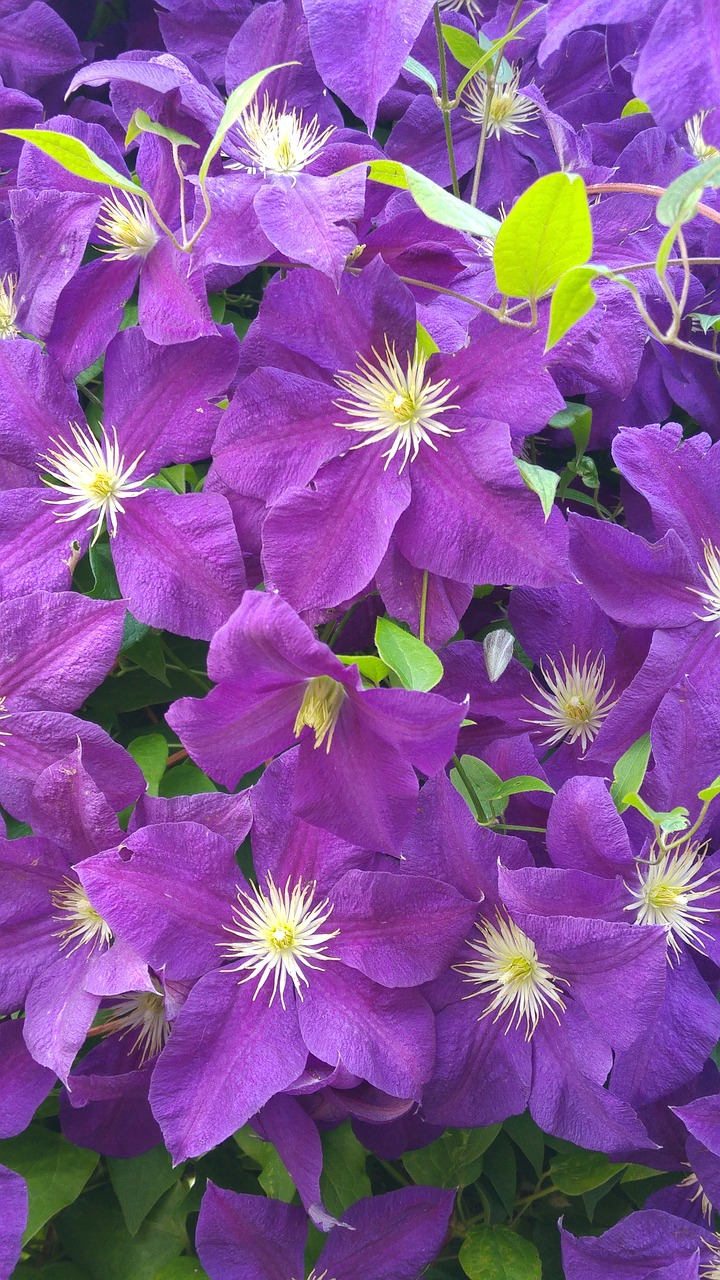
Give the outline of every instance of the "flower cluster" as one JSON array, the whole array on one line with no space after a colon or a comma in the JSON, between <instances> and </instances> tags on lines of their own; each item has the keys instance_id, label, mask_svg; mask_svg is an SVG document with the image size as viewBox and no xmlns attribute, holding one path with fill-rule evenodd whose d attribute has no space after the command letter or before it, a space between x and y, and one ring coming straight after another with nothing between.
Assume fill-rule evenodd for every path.
<instances>
[{"instance_id":1,"label":"flower cluster","mask_svg":"<svg viewBox=\"0 0 720 1280\"><path fill-rule=\"evenodd\" d=\"M43 1272L93 1280L405 1280L566 1274L568 1280L718 1280L720 1270L720 644L720 86L717 24L700 1L316 0L4 0L0 16L0 736L0 1280Z\"/></svg>"}]
</instances>

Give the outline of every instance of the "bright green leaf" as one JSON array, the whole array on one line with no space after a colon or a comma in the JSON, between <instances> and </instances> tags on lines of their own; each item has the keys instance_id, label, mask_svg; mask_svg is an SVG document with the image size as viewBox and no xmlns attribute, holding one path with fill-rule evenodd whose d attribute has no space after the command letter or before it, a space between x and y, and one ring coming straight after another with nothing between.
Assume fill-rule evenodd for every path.
<instances>
[{"instance_id":1,"label":"bright green leaf","mask_svg":"<svg viewBox=\"0 0 720 1280\"><path fill-rule=\"evenodd\" d=\"M395 161L382 159L368 162L368 176L375 181L410 191L417 205L428 218L443 225L464 231L483 238L495 238L500 224L497 220L472 207L469 203L462 201L430 179L408 166Z\"/></svg>"},{"instance_id":2,"label":"bright green leaf","mask_svg":"<svg viewBox=\"0 0 720 1280\"><path fill-rule=\"evenodd\" d=\"M530 463L516 457L515 462L526 486L539 496L546 522L552 511L555 495L559 481L559 475L555 472Z\"/></svg>"},{"instance_id":3,"label":"bright green leaf","mask_svg":"<svg viewBox=\"0 0 720 1280\"><path fill-rule=\"evenodd\" d=\"M720 314L708 314L700 312L690 312L690 318L694 324L698 326L705 335L710 331L720 332Z\"/></svg>"},{"instance_id":4,"label":"bright green leaf","mask_svg":"<svg viewBox=\"0 0 720 1280\"><path fill-rule=\"evenodd\" d=\"M159 785L165 771L169 752L168 743L164 736L160 734L148 734L133 739L128 746L128 751L141 769L146 782L149 795L156 797L159 793Z\"/></svg>"},{"instance_id":5,"label":"bright green leaf","mask_svg":"<svg viewBox=\"0 0 720 1280\"><path fill-rule=\"evenodd\" d=\"M260 1138L248 1124L234 1134L234 1140L242 1150L260 1165L258 1180L267 1196L289 1204L295 1195L295 1185L280 1156L273 1144Z\"/></svg>"},{"instance_id":6,"label":"bright green leaf","mask_svg":"<svg viewBox=\"0 0 720 1280\"><path fill-rule=\"evenodd\" d=\"M477 40L472 35L457 27L442 23L442 34L449 49L455 59L459 64L467 69L475 66L487 51L481 48Z\"/></svg>"},{"instance_id":7,"label":"bright green leaf","mask_svg":"<svg viewBox=\"0 0 720 1280\"><path fill-rule=\"evenodd\" d=\"M89 181L111 186L141 197L145 195L141 188L127 176L119 173L97 155L79 139L71 135L45 129L9 129L0 131L29 143L57 162L63 168L74 175Z\"/></svg>"},{"instance_id":8,"label":"bright green leaf","mask_svg":"<svg viewBox=\"0 0 720 1280\"><path fill-rule=\"evenodd\" d=\"M500 798L513 795L535 792L542 792L555 794L553 787L543 780L533 775L520 775L502 782L494 798Z\"/></svg>"},{"instance_id":9,"label":"bright green leaf","mask_svg":"<svg viewBox=\"0 0 720 1280\"><path fill-rule=\"evenodd\" d=\"M500 227L495 242L493 258L498 289L505 295L536 300L545 295L560 279L565 272L587 262L592 252L592 228L585 184L578 175L559 172L542 176L522 194Z\"/></svg>"},{"instance_id":10,"label":"bright green leaf","mask_svg":"<svg viewBox=\"0 0 720 1280\"><path fill-rule=\"evenodd\" d=\"M711 802L716 796L720 794L720 775L710 783L708 787L702 789L698 794L698 798L704 802Z\"/></svg>"},{"instance_id":11,"label":"bright green leaf","mask_svg":"<svg viewBox=\"0 0 720 1280\"><path fill-rule=\"evenodd\" d=\"M558 1154L553 1160L550 1167L553 1185L560 1191L571 1196L580 1195L602 1185L625 1167L623 1163L617 1164L611 1163L606 1155L587 1151L575 1151L570 1153Z\"/></svg>"},{"instance_id":12,"label":"bright green leaf","mask_svg":"<svg viewBox=\"0 0 720 1280\"><path fill-rule=\"evenodd\" d=\"M415 1151L405 1152L402 1163L416 1184L450 1188L469 1185L477 1179L482 1171L483 1157L500 1132L500 1125L495 1125L487 1128L467 1129L447 1129L443 1135L427 1146Z\"/></svg>"},{"instance_id":13,"label":"bright green leaf","mask_svg":"<svg viewBox=\"0 0 720 1280\"><path fill-rule=\"evenodd\" d=\"M624 808L632 807L639 811L648 821L662 828L663 832L671 832L685 829L689 825L687 808L679 806L671 811L654 811L636 792L630 792L623 797Z\"/></svg>"},{"instance_id":14,"label":"bright green leaf","mask_svg":"<svg viewBox=\"0 0 720 1280\"><path fill-rule=\"evenodd\" d=\"M126 148L142 133L150 133L165 138L175 147L190 146L197 149L200 145L190 138L153 120L144 110L138 108L131 118L126 132L125 143Z\"/></svg>"},{"instance_id":15,"label":"bright green leaf","mask_svg":"<svg viewBox=\"0 0 720 1280\"><path fill-rule=\"evenodd\" d=\"M179 795L192 795L216 791L217 787L207 775L191 760L186 760L165 771L159 790L160 795L167 799Z\"/></svg>"},{"instance_id":16,"label":"bright green leaf","mask_svg":"<svg viewBox=\"0 0 720 1280\"><path fill-rule=\"evenodd\" d=\"M135 1235L150 1211L162 1196L182 1175L183 1166L173 1169L171 1155L160 1145L141 1155L124 1159L107 1159L109 1176L122 1211L126 1226L131 1235Z\"/></svg>"},{"instance_id":17,"label":"bright green leaf","mask_svg":"<svg viewBox=\"0 0 720 1280\"><path fill-rule=\"evenodd\" d=\"M431 71L414 58L410 56L406 60L404 64L404 70L424 82L434 92L438 92L438 85L435 77Z\"/></svg>"},{"instance_id":18,"label":"bright green leaf","mask_svg":"<svg viewBox=\"0 0 720 1280\"><path fill-rule=\"evenodd\" d=\"M547 339L545 348L546 352L553 348L575 324L579 322L594 307L598 296L590 283L597 278L598 272L594 266L579 266L572 268L561 276L552 295Z\"/></svg>"},{"instance_id":19,"label":"bright green leaf","mask_svg":"<svg viewBox=\"0 0 720 1280\"><path fill-rule=\"evenodd\" d=\"M697 211L697 206L706 187L720 187L720 154L693 167L682 174L670 184L658 201L656 208L656 218L661 225L674 228L693 219Z\"/></svg>"},{"instance_id":20,"label":"bright green leaf","mask_svg":"<svg viewBox=\"0 0 720 1280\"><path fill-rule=\"evenodd\" d=\"M29 1197L29 1217L23 1240L28 1241L51 1218L66 1206L72 1203L80 1193L97 1165L99 1158L97 1154L89 1150L71 1145L64 1137L40 1124L32 1124L23 1134L0 1142L0 1163L20 1174L27 1181Z\"/></svg>"},{"instance_id":21,"label":"bright green leaf","mask_svg":"<svg viewBox=\"0 0 720 1280\"><path fill-rule=\"evenodd\" d=\"M388 618L378 618L376 625L375 640L376 647L382 661L396 673L405 688L428 692L439 682L443 674L442 663L435 653L419 639Z\"/></svg>"},{"instance_id":22,"label":"bright green leaf","mask_svg":"<svg viewBox=\"0 0 720 1280\"><path fill-rule=\"evenodd\" d=\"M622 813L627 806L624 802L624 796L631 792L638 792L644 779L650 757L651 747L650 734L646 733L632 744L616 763L613 772L613 782L610 788L610 794L619 812Z\"/></svg>"},{"instance_id":23,"label":"bright green leaf","mask_svg":"<svg viewBox=\"0 0 720 1280\"><path fill-rule=\"evenodd\" d=\"M250 104L260 86L268 75L274 71L292 65L299 65L295 60L266 68L250 76L234 89L227 100L220 122L204 156L199 172L199 178L203 183L207 175L212 161L220 149L227 133L236 123L245 110Z\"/></svg>"},{"instance_id":24,"label":"bright green leaf","mask_svg":"<svg viewBox=\"0 0 720 1280\"><path fill-rule=\"evenodd\" d=\"M385 662L373 655L336 655L341 663L347 666L356 664L361 675L377 686L388 675L390 668Z\"/></svg>"},{"instance_id":25,"label":"bright green leaf","mask_svg":"<svg viewBox=\"0 0 720 1280\"><path fill-rule=\"evenodd\" d=\"M367 1153L354 1134L348 1120L341 1125L322 1134L323 1168L321 1179L321 1189L325 1206L333 1216L340 1217L356 1200L372 1195L372 1189L366 1170Z\"/></svg>"},{"instance_id":26,"label":"bright green leaf","mask_svg":"<svg viewBox=\"0 0 720 1280\"><path fill-rule=\"evenodd\" d=\"M419 321L416 322L416 345L418 350L428 358L439 351L439 347L431 335Z\"/></svg>"},{"instance_id":27,"label":"bright green leaf","mask_svg":"<svg viewBox=\"0 0 720 1280\"><path fill-rule=\"evenodd\" d=\"M542 1271L540 1256L532 1243L505 1227L476 1224L471 1228L460 1249L459 1260L469 1280L540 1280Z\"/></svg>"},{"instance_id":28,"label":"bright green leaf","mask_svg":"<svg viewBox=\"0 0 720 1280\"><path fill-rule=\"evenodd\" d=\"M624 106L621 113L621 118L625 118L636 114L649 113L650 109L644 101L637 97L633 97Z\"/></svg>"}]
</instances>

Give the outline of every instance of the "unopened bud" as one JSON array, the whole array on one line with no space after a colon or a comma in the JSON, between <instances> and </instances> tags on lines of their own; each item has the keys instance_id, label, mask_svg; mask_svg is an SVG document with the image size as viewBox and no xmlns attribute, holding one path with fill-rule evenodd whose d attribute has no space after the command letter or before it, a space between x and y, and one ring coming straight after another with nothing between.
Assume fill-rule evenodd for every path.
<instances>
[{"instance_id":1,"label":"unopened bud","mask_svg":"<svg viewBox=\"0 0 720 1280\"><path fill-rule=\"evenodd\" d=\"M499 679L509 664L513 654L514 638L510 631L501 628L489 632L484 640L483 645L486 667L490 681L494 683Z\"/></svg>"}]
</instances>

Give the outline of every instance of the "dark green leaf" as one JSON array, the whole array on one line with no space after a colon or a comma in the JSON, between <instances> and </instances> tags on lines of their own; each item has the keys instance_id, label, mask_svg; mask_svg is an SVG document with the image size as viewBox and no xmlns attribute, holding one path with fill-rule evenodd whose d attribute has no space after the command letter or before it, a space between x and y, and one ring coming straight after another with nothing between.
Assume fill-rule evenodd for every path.
<instances>
[{"instance_id":1,"label":"dark green leaf","mask_svg":"<svg viewBox=\"0 0 720 1280\"><path fill-rule=\"evenodd\" d=\"M135 1235L149 1212L167 1190L182 1176L183 1166L173 1169L171 1156L161 1144L143 1155L126 1159L114 1159L108 1158L107 1162L110 1179L121 1207L126 1226L131 1235Z\"/></svg>"},{"instance_id":2,"label":"dark green leaf","mask_svg":"<svg viewBox=\"0 0 720 1280\"><path fill-rule=\"evenodd\" d=\"M624 1170L625 1164L612 1164L606 1155L587 1151L577 1151L566 1154L558 1154L551 1163L550 1169L553 1185L559 1190L569 1195L580 1195L604 1184L618 1172Z\"/></svg>"},{"instance_id":3,"label":"dark green leaf","mask_svg":"<svg viewBox=\"0 0 720 1280\"><path fill-rule=\"evenodd\" d=\"M135 1235L128 1232L120 1207L110 1187L100 1187L92 1190L64 1212L57 1223L64 1250L95 1280L154 1280L159 1269L180 1256L186 1239L184 1202L187 1196L187 1189L177 1182L152 1209Z\"/></svg>"},{"instance_id":4,"label":"dark green leaf","mask_svg":"<svg viewBox=\"0 0 720 1280\"><path fill-rule=\"evenodd\" d=\"M450 1189L456 1186L465 1186L475 1181L482 1171L484 1154L497 1137L501 1126L497 1125L488 1128L468 1129L449 1129L439 1138L421 1150L407 1152L403 1157L403 1164L416 1184L443 1187Z\"/></svg>"},{"instance_id":5,"label":"dark green leaf","mask_svg":"<svg viewBox=\"0 0 720 1280\"><path fill-rule=\"evenodd\" d=\"M22 1175L27 1182L29 1197L29 1217L23 1240L29 1240L51 1218L62 1209L72 1203L80 1193L97 1165L99 1157L95 1152L73 1146L60 1135L41 1124L31 1124L25 1132L17 1137L0 1141L0 1163Z\"/></svg>"},{"instance_id":6,"label":"dark green leaf","mask_svg":"<svg viewBox=\"0 0 720 1280\"><path fill-rule=\"evenodd\" d=\"M166 770L160 783L159 794L164 797L168 798L179 795L192 795L216 791L217 787L207 775L191 760L186 760Z\"/></svg>"},{"instance_id":7,"label":"dark green leaf","mask_svg":"<svg viewBox=\"0 0 720 1280\"><path fill-rule=\"evenodd\" d=\"M524 1114L510 1118L503 1123L503 1128L507 1133L529 1162L538 1178L541 1176L543 1170L545 1146L543 1133L527 1111Z\"/></svg>"},{"instance_id":8,"label":"dark green leaf","mask_svg":"<svg viewBox=\"0 0 720 1280\"><path fill-rule=\"evenodd\" d=\"M323 1170L321 1178L321 1188L324 1205L333 1216L340 1217L357 1200L372 1195L372 1188L366 1170L367 1153L353 1133L350 1123L346 1121L340 1127L322 1133L323 1161Z\"/></svg>"},{"instance_id":9,"label":"dark green leaf","mask_svg":"<svg viewBox=\"0 0 720 1280\"><path fill-rule=\"evenodd\" d=\"M507 1134L501 1131L485 1155L483 1166L483 1173L493 1187L508 1216L512 1213L515 1196L517 1177L515 1150Z\"/></svg>"}]
</instances>

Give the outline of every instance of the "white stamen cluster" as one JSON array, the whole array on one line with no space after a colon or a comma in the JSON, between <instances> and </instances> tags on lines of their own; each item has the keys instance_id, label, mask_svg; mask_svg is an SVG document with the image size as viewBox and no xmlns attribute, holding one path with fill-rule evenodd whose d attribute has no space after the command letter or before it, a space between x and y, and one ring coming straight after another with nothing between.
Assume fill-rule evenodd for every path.
<instances>
[{"instance_id":1,"label":"white stamen cluster","mask_svg":"<svg viewBox=\"0 0 720 1280\"><path fill-rule=\"evenodd\" d=\"M336 383L347 395L335 405L356 421L334 424L367 436L355 448L388 440L392 442L385 455L387 467L400 451L404 455L400 471L417 456L421 442L438 451L432 436L447 437L464 429L448 427L442 420L443 415L459 406L448 403L457 388L448 391L449 379L432 382L426 375L427 356L417 348L408 357L404 368L386 336L384 357L373 348L374 363L360 355L357 369L352 372L344 371L335 378Z\"/></svg>"},{"instance_id":2,"label":"white stamen cluster","mask_svg":"<svg viewBox=\"0 0 720 1280\"><path fill-rule=\"evenodd\" d=\"M119 1033L121 1038L133 1033L137 1033L131 1049L140 1051L142 1063L160 1052L167 1040L170 1028L165 1015L164 998L160 992L134 991L125 995L107 1011L101 1024L92 1031L104 1034Z\"/></svg>"},{"instance_id":3,"label":"white stamen cluster","mask_svg":"<svg viewBox=\"0 0 720 1280\"><path fill-rule=\"evenodd\" d=\"M699 572L706 585L706 589L691 588L694 594L700 597L705 607L705 611L696 615L701 621L716 622L720 621L720 553L715 545L709 541L703 541L705 568L698 564Z\"/></svg>"},{"instance_id":4,"label":"white stamen cluster","mask_svg":"<svg viewBox=\"0 0 720 1280\"><path fill-rule=\"evenodd\" d=\"M61 940L61 950L67 950L67 954L71 955L81 947L87 945L93 953L97 947L102 948L110 944L113 936L110 927L91 904L81 884L67 876L60 887L52 891L50 895L53 906L57 908L59 914L53 917L54 921L63 926L53 935Z\"/></svg>"},{"instance_id":5,"label":"white stamen cluster","mask_svg":"<svg viewBox=\"0 0 720 1280\"><path fill-rule=\"evenodd\" d=\"M228 135L231 142L239 135L239 149L245 160L231 162L229 167L267 174L294 176L304 170L321 152L334 130L334 125L322 130L316 116L305 123L301 110L288 110L286 105L281 109L270 101L266 93L261 110L256 99L241 116L235 129Z\"/></svg>"},{"instance_id":6,"label":"white stamen cluster","mask_svg":"<svg viewBox=\"0 0 720 1280\"><path fill-rule=\"evenodd\" d=\"M464 13L473 21L477 23L483 16L483 10L478 0L439 0L439 5L440 9L448 12Z\"/></svg>"},{"instance_id":7,"label":"white stamen cluster","mask_svg":"<svg viewBox=\"0 0 720 1280\"><path fill-rule=\"evenodd\" d=\"M701 162L711 159L719 154L718 148L706 142L704 137L703 130L704 123L710 112L705 110L692 116L685 124L686 134L690 148L695 159Z\"/></svg>"},{"instance_id":8,"label":"white stamen cluster","mask_svg":"<svg viewBox=\"0 0 720 1280\"><path fill-rule=\"evenodd\" d=\"M494 84L490 100L488 122L488 136L500 138L503 133L516 135L533 133L523 126L539 116L539 108L531 98L519 91L520 72L518 68L507 82ZM488 85L484 77L478 73L470 82L464 91L462 97L466 117L482 128L487 109Z\"/></svg>"},{"instance_id":9,"label":"white stamen cluster","mask_svg":"<svg viewBox=\"0 0 720 1280\"><path fill-rule=\"evenodd\" d=\"M709 936L704 927L712 915L720 912L720 905L714 908L699 904L717 894L720 887L715 872L704 873L705 846L684 841L675 848L663 850L653 846L649 859L637 862L637 879L626 886L633 900L625 909L634 911L636 924L661 926L665 929L670 950L678 956L681 942L702 954L705 950L704 938Z\"/></svg>"},{"instance_id":10,"label":"white stamen cluster","mask_svg":"<svg viewBox=\"0 0 720 1280\"><path fill-rule=\"evenodd\" d=\"M74 447L62 439L51 441L53 449L41 460L47 486L66 496L52 500L61 508L71 508L65 513L56 507L53 512L59 522L75 521L91 513L99 513L93 526L95 543L106 522L113 537L117 531L117 513L124 514L123 502L138 495L142 490L143 480L130 480L142 457L142 452L128 467L120 450L115 429L110 436L103 428L99 440L89 430L83 431L71 424L70 428L75 443Z\"/></svg>"},{"instance_id":11,"label":"white stamen cluster","mask_svg":"<svg viewBox=\"0 0 720 1280\"><path fill-rule=\"evenodd\" d=\"M678 1185L692 1192L689 1202L693 1204L700 1200L700 1207L703 1218L711 1225L713 1217L713 1207L695 1173L691 1172L688 1176L681 1181Z\"/></svg>"},{"instance_id":12,"label":"white stamen cluster","mask_svg":"<svg viewBox=\"0 0 720 1280\"><path fill-rule=\"evenodd\" d=\"M482 941L469 940L469 944L480 957L456 966L457 971L466 975L466 980L476 988L466 999L492 996L481 1018L495 1014L494 1022L509 1013L506 1031L525 1024L525 1040L530 1040L542 1018L549 1011L559 1024L559 1014L565 1011L566 1006L559 990L560 982L539 958L534 942L509 918L498 916L497 927L485 920L478 927Z\"/></svg>"},{"instance_id":13,"label":"white stamen cluster","mask_svg":"<svg viewBox=\"0 0 720 1280\"><path fill-rule=\"evenodd\" d=\"M237 902L233 909L233 925L224 928L235 940L224 945L224 958L235 962L227 970L247 973L239 982L258 981L252 1000L255 1000L268 980L273 979L269 1003L279 994L281 1005L285 1009L285 991L289 980L302 1001L304 987L310 986L305 969L323 970L324 962L334 958L327 955L327 945L340 931L323 932L322 928L334 909L327 898L314 906L315 882L305 885L300 880L291 889L289 880L280 890L269 873L266 880L267 892L252 884L250 892L238 888Z\"/></svg>"},{"instance_id":14,"label":"white stamen cluster","mask_svg":"<svg viewBox=\"0 0 720 1280\"><path fill-rule=\"evenodd\" d=\"M699 1273L699 1280L720 1280L720 1236L716 1235L712 1241L705 1238L704 1244L710 1254L701 1265Z\"/></svg>"},{"instance_id":15,"label":"white stamen cluster","mask_svg":"<svg viewBox=\"0 0 720 1280\"><path fill-rule=\"evenodd\" d=\"M318 676L308 680L294 726L294 733L297 738L304 726L309 726L314 732L316 749L326 742L325 751L329 753L339 714L347 693L341 684L328 676Z\"/></svg>"},{"instance_id":16,"label":"white stamen cluster","mask_svg":"<svg viewBox=\"0 0 720 1280\"><path fill-rule=\"evenodd\" d=\"M0 277L0 340L13 339L20 335L20 330L16 324L17 314L17 307L15 301L15 296L18 280L16 275L9 273Z\"/></svg>"},{"instance_id":17,"label":"white stamen cluster","mask_svg":"<svg viewBox=\"0 0 720 1280\"><path fill-rule=\"evenodd\" d=\"M597 735L606 717L618 699L611 700L614 683L604 692L605 660L600 653L593 661L588 653L581 665L573 649L570 666L561 656L561 669L552 661L539 666L548 688L543 688L533 676L533 681L542 701L537 703L526 699L533 708L541 713L543 719L532 719L529 723L551 731L541 740L550 747L565 739L570 745L579 739L584 752Z\"/></svg>"},{"instance_id":18,"label":"white stamen cluster","mask_svg":"<svg viewBox=\"0 0 720 1280\"><path fill-rule=\"evenodd\" d=\"M102 251L109 261L128 261L134 258L146 258L158 242L159 236L142 199L125 192L122 199L114 191L101 201L101 213L97 223L100 239L110 247Z\"/></svg>"}]
</instances>

